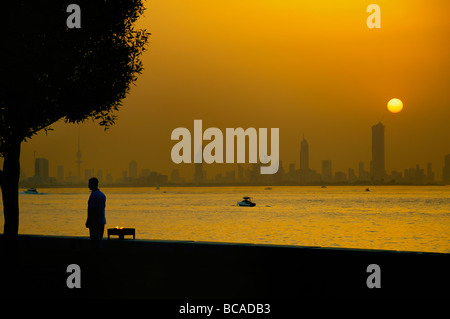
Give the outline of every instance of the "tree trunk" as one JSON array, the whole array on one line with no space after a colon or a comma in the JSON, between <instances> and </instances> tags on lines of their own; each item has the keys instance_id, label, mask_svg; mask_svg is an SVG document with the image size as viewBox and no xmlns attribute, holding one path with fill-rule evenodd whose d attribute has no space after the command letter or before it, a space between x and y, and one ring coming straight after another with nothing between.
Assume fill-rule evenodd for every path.
<instances>
[{"instance_id":1,"label":"tree trunk","mask_svg":"<svg viewBox=\"0 0 450 319\"><path fill-rule=\"evenodd\" d=\"M20 171L20 156L21 140L10 143L4 158L3 169L1 180L1 187L3 203L4 217L4 227L3 238L8 241L15 241L18 235L19 219L19 199L18 195Z\"/></svg>"}]
</instances>

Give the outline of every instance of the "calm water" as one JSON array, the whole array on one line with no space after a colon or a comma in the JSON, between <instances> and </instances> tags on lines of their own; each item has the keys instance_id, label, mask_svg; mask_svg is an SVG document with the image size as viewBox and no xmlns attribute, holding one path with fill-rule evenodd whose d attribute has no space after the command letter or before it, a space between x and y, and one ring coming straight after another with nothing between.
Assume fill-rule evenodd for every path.
<instances>
[{"instance_id":1,"label":"calm water","mask_svg":"<svg viewBox=\"0 0 450 319\"><path fill-rule=\"evenodd\" d=\"M198 188L176 187L156 189L152 188L102 188L107 198L107 227L123 226L136 228L136 238L141 239L158 239L281 244L330 247L362 248L438 252L450 253L450 186L373 186L368 193L363 186L334 187L301 187L275 187L271 190L266 190L262 187L212 187ZM88 236L88 230L84 227L89 190L77 188L60 188L56 189L39 189L43 194L36 195L20 194L20 233L27 234L78 236ZM235 204L243 196L252 196L257 207L240 207ZM3 217L0 224L3 230Z\"/></svg>"}]
</instances>

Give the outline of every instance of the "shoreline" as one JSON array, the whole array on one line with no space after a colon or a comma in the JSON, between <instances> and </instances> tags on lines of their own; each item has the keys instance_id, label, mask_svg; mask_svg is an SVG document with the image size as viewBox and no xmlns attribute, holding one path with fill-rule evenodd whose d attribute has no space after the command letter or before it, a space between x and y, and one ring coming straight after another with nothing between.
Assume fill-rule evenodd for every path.
<instances>
[{"instance_id":1,"label":"shoreline","mask_svg":"<svg viewBox=\"0 0 450 319\"><path fill-rule=\"evenodd\" d=\"M442 182L424 184L400 183L388 184L390 183L380 184L368 182L366 183L321 183L307 184L273 183L262 184L252 183L212 183L194 184L196 183L188 184L163 184L158 186L162 188L166 187L171 188L194 188L217 187L319 187L323 186L332 187L344 187L351 186L355 187L380 186L410 186L425 187L429 186L450 187L450 185ZM18 189L26 189L31 187L40 188L87 188L86 183L72 184L44 184L40 185L29 183L20 184ZM134 184L118 183L116 184L102 184L100 188L155 188L159 185L153 184Z\"/></svg>"},{"instance_id":2,"label":"shoreline","mask_svg":"<svg viewBox=\"0 0 450 319\"><path fill-rule=\"evenodd\" d=\"M150 243L161 244L165 243L170 244L179 244L186 243L203 245L204 244L219 245L242 246L270 247L274 248L279 247L286 248L323 249L349 251L385 252L415 254L425 254L450 255L450 252L434 251L406 250L395 249L373 248L350 247L334 246L299 245L293 244L263 243L241 242L216 241L212 240L192 240L188 239L184 240L176 239L166 239L144 238L140 237L132 240L144 243ZM61 235L22 233L24 234L19 234L19 237L27 238L41 238L45 237L52 238L69 239L76 240L89 241L89 235ZM109 241L107 237L107 229L112 227L105 227L103 242L106 242L119 239L113 235ZM127 242L131 240L130 234L125 238ZM1 240L2 234L0 234L0 242Z\"/></svg>"},{"instance_id":3,"label":"shoreline","mask_svg":"<svg viewBox=\"0 0 450 319\"><path fill-rule=\"evenodd\" d=\"M268 300L342 299L446 299L450 297L447 287L450 283L449 266L449 253L407 252L403 251L273 245L161 240L104 239L104 248L100 251L92 251L88 237L73 237L26 235L19 235L17 255L8 257L2 248L2 281L7 283L8 298L69 299L103 298L112 299L174 299L181 300L204 299L261 299ZM68 289L66 282L68 276L67 267L72 264L80 265L81 273L81 289ZM381 272L381 288L369 289L366 282L371 273L366 270L372 264L379 265Z\"/></svg>"}]
</instances>

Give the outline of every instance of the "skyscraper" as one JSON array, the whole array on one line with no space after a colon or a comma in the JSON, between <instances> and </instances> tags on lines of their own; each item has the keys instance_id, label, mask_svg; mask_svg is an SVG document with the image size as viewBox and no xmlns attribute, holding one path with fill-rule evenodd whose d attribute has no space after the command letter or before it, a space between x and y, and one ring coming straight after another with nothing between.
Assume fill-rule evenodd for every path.
<instances>
[{"instance_id":1,"label":"skyscraper","mask_svg":"<svg viewBox=\"0 0 450 319\"><path fill-rule=\"evenodd\" d=\"M303 139L301 143L300 154L300 170L303 171L308 171L309 169L309 146L303 134Z\"/></svg>"},{"instance_id":2,"label":"skyscraper","mask_svg":"<svg viewBox=\"0 0 450 319\"><path fill-rule=\"evenodd\" d=\"M447 154L444 159L443 177L443 180L444 184L450 184L450 154Z\"/></svg>"},{"instance_id":3,"label":"skyscraper","mask_svg":"<svg viewBox=\"0 0 450 319\"><path fill-rule=\"evenodd\" d=\"M199 184L203 183L204 179L204 173L202 167L202 163L195 163L194 181L195 183Z\"/></svg>"},{"instance_id":4,"label":"skyscraper","mask_svg":"<svg viewBox=\"0 0 450 319\"><path fill-rule=\"evenodd\" d=\"M44 181L48 180L49 176L49 162L47 159L43 158L36 158L35 161L35 177L39 178L40 181Z\"/></svg>"},{"instance_id":5,"label":"skyscraper","mask_svg":"<svg viewBox=\"0 0 450 319\"><path fill-rule=\"evenodd\" d=\"M385 142L384 125L380 122L372 127L372 150L371 173L371 177L373 181L380 181L384 180L385 176Z\"/></svg>"}]
</instances>

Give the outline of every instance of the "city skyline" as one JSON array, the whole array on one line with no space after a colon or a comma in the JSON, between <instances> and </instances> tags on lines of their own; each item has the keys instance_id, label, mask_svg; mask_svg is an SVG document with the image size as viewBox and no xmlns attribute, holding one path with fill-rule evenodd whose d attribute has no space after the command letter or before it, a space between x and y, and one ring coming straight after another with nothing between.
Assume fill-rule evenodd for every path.
<instances>
[{"instance_id":1,"label":"city skyline","mask_svg":"<svg viewBox=\"0 0 450 319\"><path fill-rule=\"evenodd\" d=\"M303 132L299 150L299 166L289 162L289 171L284 168L280 158L280 171L274 176L259 176L258 168L260 164L234 164L235 168L230 170L223 170L212 177L207 175L208 167L221 164L208 164L204 166L203 163L185 164L193 167L192 176L180 176L180 169L174 169L170 172L160 172L146 168L138 170L138 163L134 160L130 160L127 170L122 170L121 176L116 176L106 173L103 181L103 169L85 168L83 179L80 172L81 158L80 140L78 137L78 148L76 153L77 175L73 176L71 171L64 173L64 165L57 164L57 170L56 179L49 174L49 160L45 158L35 158L35 167L34 176L27 179L22 171L21 181L38 184L64 184L68 185L82 183L95 176L107 185L116 184L153 184L157 186L171 184L187 184L198 185L212 183L257 183L261 184L286 183L303 185L324 183L325 184L353 184L357 183L392 184L419 184L450 183L450 153L445 156L442 171L442 179L435 180L436 170L430 162L426 162L426 173L419 163L415 167L405 168L401 171L394 170L387 172L385 168L385 126L380 122L372 126L370 171L366 171L364 161L358 161L357 174L355 167L348 167L348 171L333 170L333 159L327 159L321 160L321 170L317 172L309 167L309 145Z\"/></svg>"}]
</instances>

